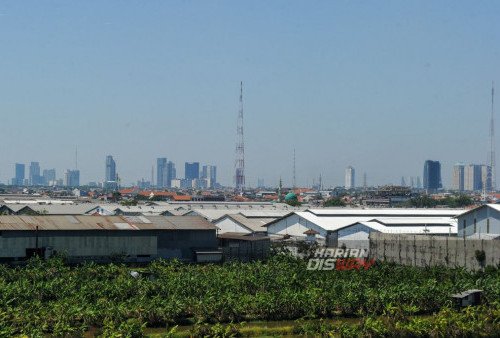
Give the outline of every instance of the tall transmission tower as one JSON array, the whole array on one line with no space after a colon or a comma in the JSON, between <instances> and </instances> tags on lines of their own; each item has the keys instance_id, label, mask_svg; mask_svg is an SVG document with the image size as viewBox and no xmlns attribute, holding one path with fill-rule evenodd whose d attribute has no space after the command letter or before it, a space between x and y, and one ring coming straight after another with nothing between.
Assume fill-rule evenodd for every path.
<instances>
[{"instance_id":1,"label":"tall transmission tower","mask_svg":"<svg viewBox=\"0 0 500 338\"><path fill-rule=\"evenodd\" d=\"M244 149L243 126L243 103L242 86L242 82L240 82L240 90L239 107L237 125L237 143L236 148L235 171L235 175L234 179L235 183L235 189L242 191L245 185L244 162Z\"/></svg>"},{"instance_id":2,"label":"tall transmission tower","mask_svg":"<svg viewBox=\"0 0 500 338\"><path fill-rule=\"evenodd\" d=\"M296 187L296 163L295 150L294 148L293 155L293 188L295 191Z\"/></svg>"},{"instance_id":3,"label":"tall transmission tower","mask_svg":"<svg viewBox=\"0 0 500 338\"><path fill-rule=\"evenodd\" d=\"M492 82L491 101L491 109L490 132L490 153L489 158L490 172L491 170L490 177L491 191L495 191L496 189L496 171L494 137L494 82Z\"/></svg>"}]
</instances>

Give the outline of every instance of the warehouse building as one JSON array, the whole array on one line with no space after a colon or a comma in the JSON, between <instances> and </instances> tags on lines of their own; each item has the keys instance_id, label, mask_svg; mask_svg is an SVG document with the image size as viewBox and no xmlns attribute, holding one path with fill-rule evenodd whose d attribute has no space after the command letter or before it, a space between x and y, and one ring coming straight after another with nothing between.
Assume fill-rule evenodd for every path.
<instances>
[{"instance_id":1,"label":"warehouse building","mask_svg":"<svg viewBox=\"0 0 500 338\"><path fill-rule=\"evenodd\" d=\"M216 227L201 217L159 216L97 216L68 215L64 216L0 216L0 261L7 262L22 261L36 254L43 257L49 257L55 252L64 252L70 262L91 261L106 262L121 256L126 262L146 262L156 258L170 259L175 258L185 261L195 261L197 257L197 252L217 252L218 244L216 234Z\"/></svg>"},{"instance_id":2,"label":"warehouse building","mask_svg":"<svg viewBox=\"0 0 500 338\"><path fill-rule=\"evenodd\" d=\"M306 240L312 236L308 230L316 231L315 239L318 243L333 247L345 245L349 247L368 247L368 239L370 232L425 234L438 234L457 235L457 221L453 217L461 213L463 209L399 209L395 208L384 209L325 208L323 209L309 209L303 212L294 212L267 224L268 235L275 239L285 239Z\"/></svg>"},{"instance_id":3,"label":"warehouse building","mask_svg":"<svg viewBox=\"0 0 500 338\"><path fill-rule=\"evenodd\" d=\"M458 215L456 217L458 225L458 236L465 237L475 237L480 239L481 235L484 239L490 237L498 237L491 234L500 234L500 205L494 204L486 204L470 210L469 210Z\"/></svg>"}]
</instances>

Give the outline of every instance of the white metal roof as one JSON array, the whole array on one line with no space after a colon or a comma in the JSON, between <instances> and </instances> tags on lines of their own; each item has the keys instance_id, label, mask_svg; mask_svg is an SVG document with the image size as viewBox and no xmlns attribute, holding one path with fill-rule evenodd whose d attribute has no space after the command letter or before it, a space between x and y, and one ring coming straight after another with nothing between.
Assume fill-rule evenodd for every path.
<instances>
[{"instance_id":1,"label":"white metal roof","mask_svg":"<svg viewBox=\"0 0 500 338\"><path fill-rule=\"evenodd\" d=\"M253 232L266 232L267 228L263 226L274 220L274 218L248 218L241 214L228 214L217 219L214 223L216 225L223 220L227 218L231 218L238 223L249 229Z\"/></svg>"},{"instance_id":2,"label":"white metal roof","mask_svg":"<svg viewBox=\"0 0 500 338\"><path fill-rule=\"evenodd\" d=\"M392 218L386 217L378 217L373 220L380 223L391 226L398 225L413 224L417 225L420 224L436 225L443 224L441 225L453 224L457 225L457 220L451 217L396 217Z\"/></svg>"},{"instance_id":3,"label":"white metal roof","mask_svg":"<svg viewBox=\"0 0 500 338\"><path fill-rule=\"evenodd\" d=\"M428 225L426 226L422 225L400 226L387 226L375 221L367 221L365 222L359 222L352 225L353 226L360 224L364 225L376 231L383 233L392 233L415 234L429 234L427 235L436 234L457 234L457 225L450 225L446 226L440 225ZM344 230L350 227L348 225Z\"/></svg>"},{"instance_id":4,"label":"white metal roof","mask_svg":"<svg viewBox=\"0 0 500 338\"><path fill-rule=\"evenodd\" d=\"M319 216L308 211L296 212L283 218L289 217L295 214L304 219L328 231L336 231L356 223L367 222L371 222L379 224L381 226L391 228L397 230L398 228L405 229L418 227L420 224L423 228L426 224L434 227L439 226L443 226L447 228L451 227L456 227L457 223L456 220L451 217L444 217L440 216L432 217L428 215L422 215L422 217L412 216L400 217L402 215L393 214L398 217L377 217L376 215L364 213L359 215L345 216L341 215L329 215Z\"/></svg>"},{"instance_id":5,"label":"white metal roof","mask_svg":"<svg viewBox=\"0 0 500 338\"><path fill-rule=\"evenodd\" d=\"M262 210L243 210L238 213L248 218L261 218L259 217L268 218L277 218L282 217L291 212L287 210L271 210L266 209Z\"/></svg>"},{"instance_id":6,"label":"white metal roof","mask_svg":"<svg viewBox=\"0 0 500 338\"><path fill-rule=\"evenodd\" d=\"M408 216L422 216L426 215L435 216L439 215L444 216L456 216L464 212L464 209L444 209L436 208L432 209L416 208L348 208L322 208L320 209L308 209L307 211L319 216L359 216L370 215L373 217L390 216L388 217L397 216L405 217Z\"/></svg>"}]
</instances>

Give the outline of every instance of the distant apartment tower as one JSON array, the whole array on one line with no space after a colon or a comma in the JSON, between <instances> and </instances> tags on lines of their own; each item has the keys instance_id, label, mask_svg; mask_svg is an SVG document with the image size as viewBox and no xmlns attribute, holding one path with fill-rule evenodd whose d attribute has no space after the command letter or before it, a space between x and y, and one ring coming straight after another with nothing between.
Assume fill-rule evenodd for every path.
<instances>
[{"instance_id":1,"label":"distant apartment tower","mask_svg":"<svg viewBox=\"0 0 500 338\"><path fill-rule=\"evenodd\" d=\"M439 161L426 160L424 165L423 182L424 186L423 187L427 192L431 193L435 193L438 189L442 187L441 178L441 166Z\"/></svg>"},{"instance_id":2,"label":"distant apartment tower","mask_svg":"<svg viewBox=\"0 0 500 338\"><path fill-rule=\"evenodd\" d=\"M347 189L351 189L355 188L355 170L352 166L348 166L345 171L345 188Z\"/></svg>"},{"instance_id":3,"label":"distant apartment tower","mask_svg":"<svg viewBox=\"0 0 500 338\"><path fill-rule=\"evenodd\" d=\"M482 165L481 167L481 171L482 189L488 191L492 191L496 189L493 185L493 179L495 179L494 175L492 172L492 167L489 165Z\"/></svg>"},{"instance_id":4,"label":"distant apartment tower","mask_svg":"<svg viewBox=\"0 0 500 338\"><path fill-rule=\"evenodd\" d=\"M16 163L15 166L15 177L12 182L13 185L17 185L19 186L23 185L23 182L25 178L25 164Z\"/></svg>"},{"instance_id":5,"label":"distant apartment tower","mask_svg":"<svg viewBox=\"0 0 500 338\"><path fill-rule=\"evenodd\" d=\"M156 186L161 188L162 187L166 187L167 185L167 158L157 158L157 182Z\"/></svg>"},{"instance_id":6,"label":"distant apartment tower","mask_svg":"<svg viewBox=\"0 0 500 338\"><path fill-rule=\"evenodd\" d=\"M56 170L54 169L44 169L43 172L42 178L43 184L47 186L51 185L51 182L54 182L56 179Z\"/></svg>"},{"instance_id":7,"label":"distant apartment tower","mask_svg":"<svg viewBox=\"0 0 500 338\"><path fill-rule=\"evenodd\" d=\"M40 162L31 162L29 169L29 185L37 185L41 184L40 168L39 163Z\"/></svg>"},{"instance_id":8,"label":"distant apartment tower","mask_svg":"<svg viewBox=\"0 0 500 338\"><path fill-rule=\"evenodd\" d=\"M206 165L202 167L202 177L200 178L207 180L207 188L211 188L215 186L216 182L216 166L210 165Z\"/></svg>"},{"instance_id":9,"label":"distant apartment tower","mask_svg":"<svg viewBox=\"0 0 500 338\"><path fill-rule=\"evenodd\" d=\"M172 187L172 180L176 179L176 170L175 165L172 161L168 161L166 167L167 174L166 181L166 186L170 188Z\"/></svg>"},{"instance_id":10,"label":"distant apartment tower","mask_svg":"<svg viewBox=\"0 0 500 338\"><path fill-rule=\"evenodd\" d=\"M117 181L116 183L117 178L116 171L116 164L112 156L108 155L106 158L105 180L104 185L106 187L110 187L112 188L117 186Z\"/></svg>"},{"instance_id":11,"label":"distant apartment tower","mask_svg":"<svg viewBox=\"0 0 500 338\"><path fill-rule=\"evenodd\" d=\"M464 191L465 189L465 185L464 187L465 181L465 165L462 163L458 163L454 165L453 169L452 186L452 190L459 191Z\"/></svg>"},{"instance_id":12,"label":"distant apartment tower","mask_svg":"<svg viewBox=\"0 0 500 338\"><path fill-rule=\"evenodd\" d=\"M482 166L480 165L471 164L464 167L464 190L469 191L478 191L482 190L483 186L482 181Z\"/></svg>"},{"instance_id":13,"label":"distant apartment tower","mask_svg":"<svg viewBox=\"0 0 500 338\"><path fill-rule=\"evenodd\" d=\"M67 169L64 171L63 178L63 186L74 187L79 186L80 184L80 174L79 170L71 170Z\"/></svg>"},{"instance_id":14,"label":"distant apartment tower","mask_svg":"<svg viewBox=\"0 0 500 338\"><path fill-rule=\"evenodd\" d=\"M199 179L200 170L199 166L199 162L186 162L185 165L185 179L189 180L198 179Z\"/></svg>"}]
</instances>

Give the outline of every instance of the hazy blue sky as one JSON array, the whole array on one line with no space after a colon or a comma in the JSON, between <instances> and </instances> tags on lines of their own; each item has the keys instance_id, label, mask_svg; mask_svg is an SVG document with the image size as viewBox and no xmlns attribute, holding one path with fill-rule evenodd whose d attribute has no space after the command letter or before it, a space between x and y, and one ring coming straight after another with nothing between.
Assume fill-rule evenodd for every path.
<instances>
[{"instance_id":1,"label":"hazy blue sky","mask_svg":"<svg viewBox=\"0 0 500 338\"><path fill-rule=\"evenodd\" d=\"M293 148L296 152L297 184L307 186L322 173L324 185L344 185L344 169L351 164L356 170L357 185L362 183L362 173L366 171L369 184L400 183L401 176L421 176L425 159L441 160L444 185L451 186L452 167L455 162L484 163L487 159L492 80L497 80L500 94L500 1L170 1L0 1L0 102L1 122L0 180L4 183L14 176L14 162L40 161L41 168L56 168L59 178L64 168L74 168L76 146L82 183L104 180L105 155L113 155L124 184L144 178L149 181L157 157L166 157L176 163L178 175L183 177L185 160L217 165L221 184L232 185L235 153L239 82L244 81L244 113L247 186L255 186L259 177L268 185L276 185L281 175L286 186L292 184ZM497 95L497 125L500 125L500 95ZM500 133L497 133L497 159L500 164Z\"/></svg>"}]
</instances>

